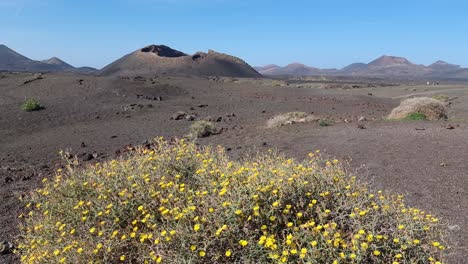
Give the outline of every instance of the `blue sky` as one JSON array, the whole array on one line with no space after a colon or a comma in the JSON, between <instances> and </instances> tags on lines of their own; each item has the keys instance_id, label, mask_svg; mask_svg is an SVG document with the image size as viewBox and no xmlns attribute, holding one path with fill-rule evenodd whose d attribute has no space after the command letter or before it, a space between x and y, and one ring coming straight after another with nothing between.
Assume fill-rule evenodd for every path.
<instances>
[{"instance_id":1,"label":"blue sky","mask_svg":"<svg viewBox=\"0 0 468 264\"><path fill-rule=\"evenodd\" d=\"M149 44L165 44L187 53L211 49L241 57L252 65L263 65L272 63L283 65L293 62L300 62L313 66L325 68L342 67L354 62L368 62L383 54L402 56L416 63L429 64L439 59L468 67L468 2L452 0L312 0L305 1L243 0L70 0L0 0L0 42L33 59L44 59L56 56L76 66L102 67L123 55Z\"/></svg>"}]
</instances>

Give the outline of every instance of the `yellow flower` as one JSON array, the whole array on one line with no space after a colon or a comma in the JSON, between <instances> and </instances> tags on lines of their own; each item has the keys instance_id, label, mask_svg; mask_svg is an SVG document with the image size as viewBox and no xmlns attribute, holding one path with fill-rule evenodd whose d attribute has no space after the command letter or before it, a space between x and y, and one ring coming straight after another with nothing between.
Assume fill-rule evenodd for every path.
<instances>
[{"instance_id":1,"label":"yellow flower","mask_svg":"<svg viewBox=\"0 0 468 264\"><path fill-rule=\"evenodd\" d=\"M141 205L137 208L139 212L140 211L141 211L145 208Z\"/></svg>"},{"instance_id":2,"label":"yellow flower","mask_svg":"<svg viewBox=\"0 0 468 264\"><path fill-rule=\"evenodd\" d=\"M195 230L193 231L198 231L200 228L200 224L195 224L193 228Z\"/></svg>"},{"instance_id":3,"label":"yellow flower","mask_svg":"<svg viewBox=\"0 0 468 264\"><path fill-rule=\"evenodd\" d=\"M357 257L356 254L352 253L351 255L350 253L350 258L353 259L355 259Z\"/></svg>"},{"instance_id":4,"label":"yellow flower","mask_svg":"<svg viewBox=\"0 0 468 264\"><path fill-rule=\"evenodd\" d=\"M239 243L240 245L244 247L248 245L248 241L244 240L240 240Z\"/></svg>"},{"instance_id":5,"label":"yellow flower","mask_svg":"<svg viewBox=\"0 0 468 264\"><path fill-rule=\"evenodd\" d=\"M373 253L375 256L378 256L382 253L380 251L376 250L374 250Z\"/></svg>"},{"instance_id":6,"label":"yellow flower","mask_svg":"<svg viewBox=\"0 0 468 264\"><path fill-rule=\"evenodd\" d=\"M318 242L317 241L313 241L309 243L314 247L317 246Z\"/></svg>"},{"instance_id":7,"label":"yellow flower","mask_svg":"<svg viewBox=\"0 0 468 264\"><path fill-rule=\"evenodd\" d=\"M230 257L232 253L230 249L226 251L225 254L226 257Z\"/></svg>"},{"instance_id":8,"label":"yellow flower","mask_svg":"<svg viewBox=\"0 0 468 264\"><path fill-rule=\"evenodd\" d=\"M199 254L200 257L204 257L206 254L206 252L204 251L200 251Z\"/></svg>"},{"instance_id":9,"label":"yellow flower","mask_svg":"<svg viewBox=\"0 0 468 264\"><path fill-rule=\"evenodd\" d=\"M191 251L194 251L198 248L194 245L191 245L190 247Z\"/></svg>"},{"instance_id":10,"label":"yellow flower","mask_svg":"<svg viewBox=\"0 0 468 264\"><path fill-rule=\"evenodd\" d=\"M121 255L123 256L120 256L120 261L125 261L125 257L126 259L125 255Z\"/></svg>"},{"instance_id":11,"label":"yellow flower","mask_svg":"<svg viewBox=\"0 0 468 264\"><path fill-rule=\"evenodd\" d=\"M402 258L402 254L397 254L396 253L395 258L400 259Z\"/></svg>"},{"instance_id":12,"label":"yellow flower","mask_svg":"<svg viewBox=\"0 0 468 264\"><path fill-rule=\"evenodd\" d=\"M77 253L82 253L83 251L83 247L82 249L81 247L77 249Z\"/></svg>"}]
</instances>

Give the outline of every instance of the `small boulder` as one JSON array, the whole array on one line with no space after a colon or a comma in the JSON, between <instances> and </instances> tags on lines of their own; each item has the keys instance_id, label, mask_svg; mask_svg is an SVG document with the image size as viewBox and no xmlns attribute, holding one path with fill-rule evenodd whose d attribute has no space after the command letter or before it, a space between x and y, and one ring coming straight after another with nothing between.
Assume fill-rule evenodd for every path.
<instances>
[{"instance_id":1,"label":"small boulder","mask_svg":"<svg viewBox=\"0 0 468 264\"><path fill-rule=\"evenodd\" d=\"M183 111L179 111L175 113L174 113L171 118L173 120L179 120L184 119L187 115L187 113Z\"/></svg>"}]
</instances>

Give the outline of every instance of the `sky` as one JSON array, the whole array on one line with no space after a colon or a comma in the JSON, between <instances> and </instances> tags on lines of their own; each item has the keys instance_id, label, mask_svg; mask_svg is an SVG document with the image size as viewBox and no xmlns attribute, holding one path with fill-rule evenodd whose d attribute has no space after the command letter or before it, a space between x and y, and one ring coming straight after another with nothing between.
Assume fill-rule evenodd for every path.
<instances>
[{"instance_id":1,"label":"sky","mask_svg":"<svg viewBox=\"0 0 468 264\"><path fill-rule=\"evenodd\" d=\"M256 66L271 64L285 65L295 61L321 68L340 68L355 62L368 62L384 54L406 57L414 63L427 65L440 60L468 67L468 1L458 0L277 0L74 0L0 0L0 42L31 59L41 60L56 56L75 66L89 66L101 68L124 55L150 44L163 44L190 54L210 49L240 57L250 64Z\"/></svg>"}]
</instances>

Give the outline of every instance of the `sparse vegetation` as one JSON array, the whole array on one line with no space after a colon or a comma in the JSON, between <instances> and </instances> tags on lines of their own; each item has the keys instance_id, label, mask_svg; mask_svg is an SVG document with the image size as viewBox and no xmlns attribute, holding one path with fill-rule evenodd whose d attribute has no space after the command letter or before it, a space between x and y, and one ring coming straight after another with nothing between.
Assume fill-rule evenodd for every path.
<instances>
[{"instance_id":1,"label":"sparse vegetation","mask_svg":"<svg viewBox=\"0 0 468 264\"><path fill-rule=\"evenodd\" d=\"M434 120L443 119L447 118L446 112L446 108L445 103L435 99L426 97L418 97L404 100L397 108L393 109L388 118L391 119L405 119L409 117L407 116L413 115L413 117L422 117L423 114L426 120Z\"/></svg>"},{"instance_id":2,"label":"sparse vegetation","mask_svg":"<svg viewBox=\"0 0 468 264\"><path fill-rule=\"evenodd\" d=\"M426 120L426 118L425 114L417 112L416 113L412 113L408 114L406 118L404 119L407 120L415 121L422 120Z\"/></svg>"},{"instance_id":3,"label":"sparse vegetation","mask_svg":"<svg viewBox=\"0 0 468 264\"><path fill-rule=\"evenodd\" d=\"M322 127L330 126L333 125L332 121L324 119L322 119L319 121L319 125Z\"/></svg>"},{"instance_id":4,"label":"sparse vegetation","mask_svg":"<svg viewBox=\"0 0 468 264\"><path fill-rule=\"evenodd\" d=\"M230 160L221 148L199 148L182 140L171 144L159 139L153 149L139 149L131 156L84 168L77 168L76 161L72 161L52 179L43 179L44 187L24 198L25 208L18 251L23 263L243 263L438 263L445 257L444 227L435 216L421 210L407 207L402 196L380 191L374 192L347 172L338 160L324 160L318 152L310 153L307 161L299 162L272 153L240 162Z\"/></svg>"},{"instance_id":5,"label":"sparse vegetation","mask_svg":"<svg viewBox=\"0 0 468 264\"><path fill-rule=\"evenodd\" d=\"M267 121L267 127L270 128L283 126L288 124L299 123L306 123L315 121L319 120L313 115L309 115L303 112L290 112L282 114L276 116L272 118Z\"/></svg>"},{"instance_id":6,"label":"sparse vegetation","mask_svg":"<svg viewBox=\"0 0 468 264\"><path fill-rule=\"evenodd\" d=\"M190 136L195 139L198 138L207 137L211 135L216 133L216 128L213 122L205 121L201 120L203 121L197 121L193 123L190 127Z\"/></svg>"},{"instance_id":7,"label":"sparse vegetation","mask_svg":"<svg viewBox=\"0 0 468 264\"><path fill-rule=\"evenodd\" d=\"M42 109L44 109L43 108L37 100L33 99L28 99L21 105L21 109L27 112L38 111Z\"/></svg>"},{"instance_id":8,"label":"sparse vegetation","mask_svg":"<svg viewBox=\"0 0 468 264\"><path fill-rule=\"evenodd\" d=\"M449 96L443 95L436 95L432 96L432 98L438 100L442 102L446 102L450 101L451 98Z\"/></svg>"}]
</instances>

